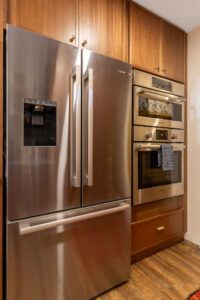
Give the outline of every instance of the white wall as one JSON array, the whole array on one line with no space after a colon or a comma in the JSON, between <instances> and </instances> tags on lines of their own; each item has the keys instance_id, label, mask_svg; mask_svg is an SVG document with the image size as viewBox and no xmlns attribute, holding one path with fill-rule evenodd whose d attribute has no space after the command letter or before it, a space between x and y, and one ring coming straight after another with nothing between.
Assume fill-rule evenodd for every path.
<instances>
[{"instance_id":1,"label":"white wall","mask_svg":"<svg viewBox=\"0 0 200 300\"><path fill-rule=\"evenodd\" d=\"M198 28L192 31L188 35L188 231L186 234L185 238L195 244L200 245L200 26Z\"/></svg>"}]
</instances>

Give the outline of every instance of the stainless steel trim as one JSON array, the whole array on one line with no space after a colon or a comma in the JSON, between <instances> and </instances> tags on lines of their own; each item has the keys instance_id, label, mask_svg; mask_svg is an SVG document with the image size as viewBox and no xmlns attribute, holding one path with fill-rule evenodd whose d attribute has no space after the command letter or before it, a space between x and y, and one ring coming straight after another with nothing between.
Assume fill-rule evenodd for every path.
<instances>
[{"instance_id":1,"label":"stainless steel trim","mask_svg":"<svg viewBox=\"0 0 200 300\"><path fill-rule=\"evenodd\" d=\"M80 169L81 161L81 70L80 66L76 66L72 72L71 83L72 102L71 105L71 182L72 186L76 187L80 187L81 185L81 167Z\"/></svg>"},{"instance_id":2,"label":"stainless steel trim","mask_svg":"<svg viewBox=\"0 0 200 300\"><path fill-rule=\"evenodd\" d=\"M169 102L176 103L186 102L186 99L184 98L175 96L171 94L161 95L159 93L151 92L142 91L138 94L144 95L148 97L152 97L153 99L157 99L163 101Z\"/></svg>"},{"instance_id":3,"label":"stainless steel trim","mask_svg":"<svg viewBox=\"0 0 200 300\"><path fill-rule=\"evenodd\" d=\"M173 94L181 97L185 97L185 88L184 84L179 83L171 80L165 79L165 78L154 75L141 71L134 69L133 74L133 84L135 85L142 86L148 88L149 88L167 93ZM163 80L161 81L165 81L172 84L172 91L168 91L161 88L157 88L152 85L152 80L153 78L157 78Z\"/></svg>"},{"instance_id":4,"label":"stainless steel trim","mask_svg":"<svg viewBox=\"0 0 200 300\"><path fill-rule=\"evenodd\" d=\"M86 185L91 186L93 185L93 99L93 69L91 68L89 68L84 76L84 80L86 80L88 81L87 92L87 118L87 168L85 182Z\"/></svg>"},{"instance_id":5,"label":"stainless steel trim","mask_svg":"<svg viewBox=\"0 0 200 300\"><path fill-rule=\"evenodd\" d=\"M184 143L184 130L177 129L163 128L158 127L138 126L133 126L133 129L132 134L133 134L132 138L135 142L162 143L170 142L171 143ZM159 133L159 132L163 132L163 138ZM165 137L165 132L167 132L167 134Z\"/></svg>"},{"instance_id":6,"label":"stainless steel trim","mask_svg":"<svg viewBox=\"0 0 200 300\"><path fill-rule=\"evenodd\" d=\"M45 230L56 227L60 225L72 224L73 223L79 222L98 217L107 215L126 210L126 209L130 208L130 204L122 204L118 206L113 208L109 208L105 210L96 211L91 213L86 214L72 217L70 218L62 219L54 221L31 226L29 222L30 221L24 220L20 222L19 223L19 227L20 235L24 235L40 231Z\"/></svg>"},{"instance_id":7,"label":"stainless steel trim","mask_svg":"<svg viewBox=\"0 0 200 300\"><path fill-rule=\"evenodd\" d=\"M137 150L140 151L142 151L147 150L145 151L152 150L159 150L161 145L162 144L140 144L137 146ZM173 145L173 149L174 151L178 150L182 150L185 149L185 145L181 144L173 144L172 147Z\"/></svg>"}]
</instances>

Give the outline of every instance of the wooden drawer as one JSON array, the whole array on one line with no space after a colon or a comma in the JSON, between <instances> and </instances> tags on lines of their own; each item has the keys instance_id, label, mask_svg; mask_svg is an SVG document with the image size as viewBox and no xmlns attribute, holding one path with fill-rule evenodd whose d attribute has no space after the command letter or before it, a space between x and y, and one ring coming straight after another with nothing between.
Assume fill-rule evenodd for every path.
<instances>
[{"instance_id":1,"label":"wooden drawer","mask_svg":"<svg viewBox=\"0 0 200 300\"><path fill-rule=\"evenodd\" d=\"M182 208L175 211L162 215L141 221L132 223L132 256L140 252L153 247L159 244L177 236L184 232L184 209Z\"/></svg>"}]
</instances>

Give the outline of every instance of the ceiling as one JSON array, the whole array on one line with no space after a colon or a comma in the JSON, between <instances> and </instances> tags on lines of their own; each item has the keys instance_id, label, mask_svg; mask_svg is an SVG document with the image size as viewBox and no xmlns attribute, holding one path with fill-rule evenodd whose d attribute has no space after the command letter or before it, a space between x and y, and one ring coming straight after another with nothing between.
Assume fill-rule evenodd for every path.
<instances>
[{"instance_id":1,"label":"ceiling","mask_svg":"<svg viewBox=\"0 0 200 300\"><path fill-rule=\"evenodd\" d=\"M152 11L158 15L166 19L179 27L183 29L187 32L189 32L200 25L200 0L135 0L133 1L143 6Z\"/></svg>"}]
</instances>

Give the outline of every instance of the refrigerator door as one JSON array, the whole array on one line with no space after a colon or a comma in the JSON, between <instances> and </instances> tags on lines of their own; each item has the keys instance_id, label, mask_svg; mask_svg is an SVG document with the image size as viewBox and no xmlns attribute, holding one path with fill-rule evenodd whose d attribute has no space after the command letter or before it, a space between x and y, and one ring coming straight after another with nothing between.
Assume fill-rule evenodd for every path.
<instances>
[{"instance_id":1,"label":"refrigerator door","mask_svg":"<svg viewBox=\"0 0 200 300\"><path fill-rule=\"evenodd\" d=\"M80 190L81 183L80 170L81 107L81 74L80 70L81 54L78 48L43 37L28 31L11 26L7 26L7 59L6 100L6 133L6 166L7 188L8 220L14 220L71 208L80 207Z\"/></svg>"},{"instance_id":2,"label":"refrigerator door","mask_svg":"<svg viewBox=\"0 0 200 300\"><path fill-rule=\"evenodd\" d=\"M84 206L91 205L98 203L112 201L131 197L131 100L132 79L131 74L131 65L100 55L91 52L87 50L83 50L83 56L82 67L83 77L82 81L83 109L83 172L82 176L83 180L83 197L82 201Z\"/></svg>"},{"instance_id":3,"label":"refrigerator door","mask_svg":"<svg viewBox=\"0 0 200 300\"><path fill-rule=\"evenodd\" d=\"M130 272L130 219L131 215L130 200L115 203L96 206L92 208L86 208L63 212L52 215L18 221L8 224L7 283L7 300L42 300L46 299L51 300L87 300L127 280Z\"/></svg>"}]
</instances>

